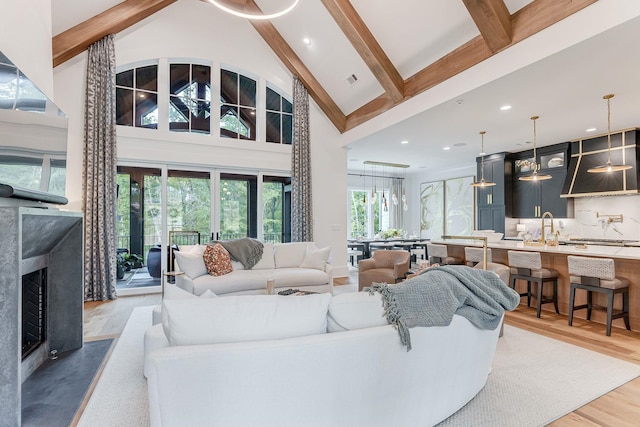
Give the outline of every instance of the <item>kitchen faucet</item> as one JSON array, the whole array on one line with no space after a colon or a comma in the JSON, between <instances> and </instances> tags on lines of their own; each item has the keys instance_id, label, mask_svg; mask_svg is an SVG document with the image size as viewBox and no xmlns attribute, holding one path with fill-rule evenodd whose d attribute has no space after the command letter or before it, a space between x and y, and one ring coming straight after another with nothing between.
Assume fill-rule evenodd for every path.
<instances>
[{"instance_id":1,"label":"kitchen faucet","mask_svg":"<svg viewBox=\"0 0 640 427\"><path fill-rule=\"evenodd\" d=\"M545 211L541 217L541 237L540 242L551 246L558 246L558 232L555 231L553 221L553 215L549 211ZM550 232L551 238L547 238L547 234L545 232L545 228L550 228ZM550 225L545 225L545 219L548 217L550 220Z\"/></svg>"}]
</instances>

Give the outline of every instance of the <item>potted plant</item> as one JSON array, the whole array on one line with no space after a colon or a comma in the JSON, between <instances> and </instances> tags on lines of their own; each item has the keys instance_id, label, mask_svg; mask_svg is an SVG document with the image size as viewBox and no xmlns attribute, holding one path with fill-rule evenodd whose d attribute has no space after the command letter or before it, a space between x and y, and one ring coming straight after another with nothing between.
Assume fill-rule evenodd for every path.
<instances>
[{"instance_id":1,"label":"potted plant","mask_svg":"<svg viewBox=\"0 0 640 427\"><path fill-rule=\"evenodd\" d=\"M126 269L127 271L126 265L127 263L123 255L124 254L118 253L116 256L116 279L121 281L124 277Z\"/></svg>"},{"instance_id":2,"label":"potted plant","mask_svg":"<svg viewBox=\"0 0 640 427\"><path fill-rule=\"evenodd\" d=\"M144 264L142 256L141 256L137 254L125 254L124 257L125 261L128 263L128 267L127 271L131 269L132 268L136 269L138 268L142 268Z\"/></svg>"}]
</instances>

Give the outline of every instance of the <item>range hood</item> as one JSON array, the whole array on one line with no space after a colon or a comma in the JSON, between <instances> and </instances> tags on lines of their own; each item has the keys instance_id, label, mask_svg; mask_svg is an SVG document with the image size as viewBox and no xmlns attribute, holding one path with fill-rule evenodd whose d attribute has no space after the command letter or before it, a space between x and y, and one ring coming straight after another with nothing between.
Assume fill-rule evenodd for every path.
<instances>
[{"instance_id":1,"label":"range hood","mask_svg":"<svg viewBox=\"0 0 640 427\"><path fill-rule=\"evenodd\" d=\"M610 195L635 194L640 193L638 186L638 168L640 157L636 144L640 129L633 128L620 131L611 134L611 160L613 164L625 164L633 166L630 170L607 173L591 173L587 172L590 168L605 164L607 160L607 135L601 135L587 139L583 139L571 142L571 155L566 179L562 190L561 197L580 197Z\"/></svg>"}]
</instances>

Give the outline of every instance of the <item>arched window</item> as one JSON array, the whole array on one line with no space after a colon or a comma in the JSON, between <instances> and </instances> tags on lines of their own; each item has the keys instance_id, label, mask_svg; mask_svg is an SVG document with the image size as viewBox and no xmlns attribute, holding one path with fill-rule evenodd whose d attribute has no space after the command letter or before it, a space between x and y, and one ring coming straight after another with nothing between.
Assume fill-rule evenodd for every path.
<instances>
[{"instance_id":1,"label":"arched window","mask_svg":"<svg viewBox=\"0 0 640 427\"><path fill-rule=\"evenodd\" d=\"M157 65L152 65L131 69L121 72L116 75L116 123L119 125L150 128L157 129L158 119L157 80Z\"/></svg>"},{"instance_id":2,"label":"arched window","mask_svg":"<svg viewBox=\"0 0 640 427\"><path fill-rule=\"evenodd\" d=\"M170 64L170 72L169 127L170 131L182 131L209 134L211 127L210 118L211 96L211 67L206 65L184 64Z\"/></svg>"},{"instance_id":3,"label":"arched window","mask_svg":"<svg viewBox=\"0 0 640 427\"><path fill-rule=\"evenodd\" d=\"M256 81L246 76L229 70L221 69L220 86L220 99L221 103L220 120L220 136L225 137L252 140L256 140Z\"/></svg>"},{"instance_id":4,"label":"arched window","mask_svg":"<svg viewBox=\"0 0 640 427\"><path fill-rule=\"evenodd\" d=\"M293 112L293 106L291 102L275 90L267 86L266 91L266 141L273 143L292 144Z\"/></svg>"}]
</instances>

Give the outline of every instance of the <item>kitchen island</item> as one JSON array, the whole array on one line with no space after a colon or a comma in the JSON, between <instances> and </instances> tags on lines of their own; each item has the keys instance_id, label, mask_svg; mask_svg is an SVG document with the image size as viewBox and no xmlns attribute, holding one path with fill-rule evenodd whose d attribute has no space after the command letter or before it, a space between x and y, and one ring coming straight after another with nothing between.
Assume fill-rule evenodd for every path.
<instances>
[{"instance_id":1,"label":"kitchen island","mask_svg":"<svg viewBox=\"0 0 640 427\"><path fill-rule=\"evenodd\" d=\"M568 315L570 288L570 282L567 263L567 256L571 255L614 259L617 276L627 278L630 282L629 296L630 320L632 330L640 330L640 247L587 245L583 248L577 245L538 245L526 244L521 241L502 240L494 242L488 242L487 246L491 249L493 262L508 265L508 250L514 250L540 252L543 267L556 269L559 273L558 284L558 306L561 314ZM434 240L431 242L448 245L448 255L464 259L464 247L469 246L482 247L482 243L475 240ZM591 320L602 324L606 323L606 313L595 309L592 314ZM586 304L586 292L578 291L576 295L576 305ZM601 306L606 306L606 298L602 295L594 293L594 304ZM516 289L520 292L525 292L526 282L518 281ZM586 310L574 311L574 317L581 318L586 318ZM613 326L617 328L624 328L624 323L621 318L613 321ZM621 295L617 295L613 307L621 307ZM551 307L543 307L543 317L546 312L555 314ZM522 303L526 303L526 299L522 299Z\"/></svg>"}]
</instances>

